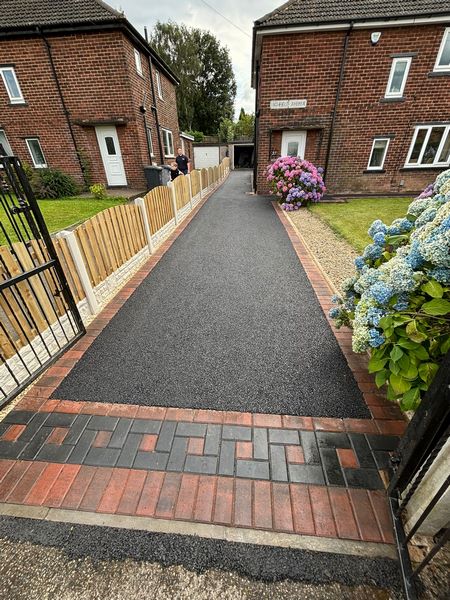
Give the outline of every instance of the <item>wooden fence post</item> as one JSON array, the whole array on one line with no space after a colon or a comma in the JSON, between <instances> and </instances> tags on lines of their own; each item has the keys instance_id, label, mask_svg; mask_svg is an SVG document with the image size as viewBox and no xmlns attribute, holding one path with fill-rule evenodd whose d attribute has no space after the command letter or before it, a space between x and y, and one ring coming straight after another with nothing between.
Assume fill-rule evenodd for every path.
<instances>
[{"instance_id":1,"label":"wooden fence post","mask_svg":"<svg viewBox=\"0 0 450 600\"><path fill-rule=\"evenodd\" d=\"M149 254L153 254L154 250L154 246L153 244L150 225L146 208L144 199L140 197L135 199L134 203L138 206L141 212L143 220L145 234L146 236Z\"/></svg>"},{"instance_id":2,"label":"wooden fence post","mask_svg":"<svg viewBox=\"0 0 450 600\"><path fill-rule=\"evenodd\" d=\"M178 224L177 207L177 203L175 187L171 182L169 186L170 187L172 194L172 201L173 205L174 213L175 226L179 225Z\"/></svg>"},{"instance_id":3,"label":"wooden fence post","mask_svg":"<svg viewBox=\"0 0 450 600\"><path fill-rule=\"evenodd\" d=\"M58 233L58 237L63 237L66 241L70 252L82 286L86 296L86 300L88 304L91 314L94 315L99 312L99 304L96 297L80 250L74 232L70 231L64 230Z\"/></svg>"}]
</instances>

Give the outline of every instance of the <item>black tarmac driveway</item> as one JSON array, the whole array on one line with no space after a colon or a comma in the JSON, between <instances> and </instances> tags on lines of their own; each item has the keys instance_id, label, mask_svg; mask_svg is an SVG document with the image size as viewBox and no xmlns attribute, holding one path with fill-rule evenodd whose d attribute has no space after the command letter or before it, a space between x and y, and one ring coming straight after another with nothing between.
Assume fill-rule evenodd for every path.
<instances>
[{"instance_id":1,"label":"black tarmac driveway","mask_svg":"<svg viewBox=\"0 0 450 600\"><path fill-rule=\"evenodd\" d=\"M268 198L250 196L250 172L234 172L223 186L212 196L146 279L96 340L53 395L61 399L317 416L369 418L368 410L287 235Z\"/></svg>"}]
</instances>

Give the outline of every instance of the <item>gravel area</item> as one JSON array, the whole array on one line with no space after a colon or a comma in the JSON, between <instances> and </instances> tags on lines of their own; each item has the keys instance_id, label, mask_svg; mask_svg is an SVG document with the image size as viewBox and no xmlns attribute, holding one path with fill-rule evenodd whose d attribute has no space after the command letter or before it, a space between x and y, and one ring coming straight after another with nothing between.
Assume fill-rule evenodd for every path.
<instances>
[{"instance_id":1,"label":"gravel area","mask_svg":"<svg viewBox=\"0 0 450 600\"><path fill-rule=\"evenodd\" d=\"M307 210L299 210L299 211L288 214L296 228L304 239L306 243L328 277L338 291L343 281L348 278L353 276L355 272L354 261L358 254L344 239L339 236L324 222Z\"/></svg>"},{"instance_id":2,"label":"gravel area","mask_svg":"<svg viewBox=\"0 0 450 600\"><path fill-rule=\"evenodd\" d=\"M250 178L248 172L234 172L225 183L208 201L122 308L98 337L52 396L61 399L223 410L228 410L343 418L371 418L368 409L289 239L268 198L249 196Z\"/></svg>"},{"instance_id":3,"label":"gravel area","mask_svg":"<svg viewBox=\"0 0 450 600\"><path fill-rule=\"evenodd\" d=\"M0 600L146 600L150 598L157 600L262 600L277 599L292 600L303 599L332 600L336 598L360 600L391 600L399 598L399 579L396 563L386 559L369 559L232 543L194 537L147 533L90 526L75 526L22 519L0 518Z\"/></svg>"}]
</instances>

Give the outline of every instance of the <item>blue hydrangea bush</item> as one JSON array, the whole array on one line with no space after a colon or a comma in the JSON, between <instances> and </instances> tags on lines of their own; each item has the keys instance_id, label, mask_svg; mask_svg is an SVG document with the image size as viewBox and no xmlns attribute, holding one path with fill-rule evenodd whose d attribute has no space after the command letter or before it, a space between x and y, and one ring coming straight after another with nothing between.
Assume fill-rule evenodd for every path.
<instances>
[{"instance_id":1,"label":"blue hydrangea bush","mask_svg":"<svg viewBox=\"0 0 450 600\"><path fill-rule=\"evenodd\" d=\"M405 217L394 221L389 226L378 220L373 223L368 232L373 241L355 261L356 275L344 282L342 296L335 296L332 300L338 305L329 312L338 327L345 325L353 328L352 345L355 352L361 353L370 350L369 371L375 374L377 387L387 386L388 399L399 403L403 410L415 410L438 370L442 358L450 348L450 169L438 175L434 184L428 186L420 196L411 203Z\"/></svg>"}]
</instances>

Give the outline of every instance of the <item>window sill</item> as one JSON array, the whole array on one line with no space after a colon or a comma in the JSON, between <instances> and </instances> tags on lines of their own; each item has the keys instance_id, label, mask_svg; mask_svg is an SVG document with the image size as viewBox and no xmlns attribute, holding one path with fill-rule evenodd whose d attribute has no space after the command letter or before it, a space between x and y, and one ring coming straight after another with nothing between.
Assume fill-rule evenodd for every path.
<instances>
[{"instance_id":1,"label":"window sill","mask_svg":"<svg viewBox=\"0 0 450 600\"><path fill-rule=\"evenodd\" d=\"M9 102L9 106L16 107L21 107L28 106L28 103L24 101L20 101L22 102Z\"/></svg>"},{"instance_id":2,"label":"window sill","mask_svg":"<svg viewBox=\"0 0 450 600\"><path fill-rule=\"evenodd\" d=\"M381 103L390 103L401 102L405 102L406 98L402 96L403 97L385 97L381 99L380 100Z\"/></svg>"},{"instance_id":3,"label":"window sill","mask_svg":"<svg viewBox=\"0 0 450 600\"><path fill-rule=\"evenodd\" d=\"M428 77L450 77L450 70L446 70L448 71L432 71L428 73Z\"/></svg>"},{"instance_id":4,"label":"window sill","mask_svg":"<svg viewBox=\"0 0 450 600\"><path fill-rule=\"evenodd\" d=\"M449 167L444 166L428 165L421 165L417 166L406 166L399 169L401 171L411 171L430 170L436 170L440 171L444 170Z\"/></svg>"},{"instance_id":5,"label":"window sill","mask_svg":"<svg viewBox=\"0 0 450 600\"><path fill-rule=\"evenodd\" d=\"M384 169L367 169L362 172L365 174L382 174L386 172L386 170Z\"/></svg>"}]
</instances>

